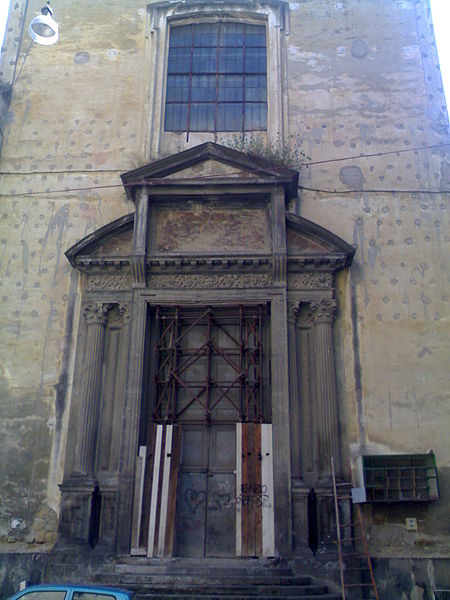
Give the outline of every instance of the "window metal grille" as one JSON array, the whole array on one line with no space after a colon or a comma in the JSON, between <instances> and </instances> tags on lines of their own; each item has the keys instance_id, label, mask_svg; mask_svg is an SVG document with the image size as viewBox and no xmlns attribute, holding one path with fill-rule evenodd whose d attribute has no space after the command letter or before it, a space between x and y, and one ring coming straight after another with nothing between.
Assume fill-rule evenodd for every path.
<instances>
[{"instance_id":1,"label":"window metal grille","mask_svg":"<svg viewBox=\"0 0 450 600\"><path fill-rule=\"evenodd\" d=\"M404 455L390 455L362 456L362 462L367 502L428 502L439 499L439 491L436 464L434 454Z\"/></svg>"},{"instance_id":2,"label":"window metal grille","mask_svg":"<svg viewBox=\"0 0 450 600\"><path fill-rule=\"evenodd\" d=\"M170 34L165 115L165 130L184 132L254 131L267 129L267 79L266 26L219 22L172 26Z\"/></svg>"},{"instance_id":3,"label":"window metal grille","mask_svg":"<svg viewBox=\"0 0 450 600\"><path fill-rule=\"evenodd\" d=\"M155 350L156 368L153 378L154 394L153 422L175 422L181 420L209 422L218 421L262 422L267 419L264 400L263 375L264 362L263 347L263 325L265 306L259 305L221 308L200 307L196 308L170 307L157 306L154 314L157 332Z\"/></svg>"}]
</instances>

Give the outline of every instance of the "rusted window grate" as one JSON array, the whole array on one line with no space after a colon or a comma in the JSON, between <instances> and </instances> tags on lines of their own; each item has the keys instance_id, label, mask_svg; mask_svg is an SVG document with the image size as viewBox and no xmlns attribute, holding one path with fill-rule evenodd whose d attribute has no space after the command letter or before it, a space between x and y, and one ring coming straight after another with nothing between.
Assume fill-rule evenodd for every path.
<instances>
[{"instance_id":1,"label":"rusted window grate","mask_svg":"<svg viewBox=\"0 0 450 600\"><path fill-rule=\"evenodd\" d=\"M219 22L172 26L170 36L166 97L165 130L185 132L254 131L267 129L267 78L266 27L259 25Z\"/></svg>"},{"instance_id":2,"label":"rusted window grate","mask_svg":"<svg viewBox=\"0 0 450 600\"><path fill-rule=\"evenodd\" d=\"M362 463L367 502L429 502L439 499L439 494L436 464L434 454L402 455L390 455L362 456Z\"/></svg>"},{"instance_id":3,"label":"rusted window grate","mask_svg":"<svg viewBox=\"0 0 450 600\"><path fill-rule=\"evenodd\" d=\"M175 422L180 420L210 422L262 422L266 419L264 397L263 372L264 357L263 348L263 326L265 307L258 305L221 308L200 307L190 308L157 306L154 315L157 330L156 345L156 366L153 378L154 396L153 422Z\"/></svg>"}]
</instances>

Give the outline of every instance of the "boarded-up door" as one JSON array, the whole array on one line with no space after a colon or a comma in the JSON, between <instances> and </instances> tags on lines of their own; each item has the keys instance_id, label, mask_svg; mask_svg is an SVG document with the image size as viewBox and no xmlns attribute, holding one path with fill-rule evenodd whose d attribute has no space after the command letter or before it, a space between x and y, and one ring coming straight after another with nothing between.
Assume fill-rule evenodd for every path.
<instances>
[{"instance_id":1,"label":"boarded-up door","mask_svg":"<svg viewBox=\"0 0 450 600\"><path fill-rule=\"evenodd\" d=\"M175 516L180 454L181 428L176 425L154 424L151 446L141 447L137 463L137 468L135 484L134 507L134 518L132 536L132 554L147 554L147 556L170 557L174 552L175 530Z\"/></svg>"},{"instance_id":2,"label":"boarded-up door","mask_svg":"<svg viewBox=\"0 0 450 600\"><path fill-rule=\"evenodd\" d=\"M155 425L152 445L148 449L142 446L137 465L132 553L150 556L167 557L175 555L190 557L216 556L220 557L233 556L266 557L275 555L274 535L273 459L272 454L272 426L268 424L240 423L234 425L220 424L208 425L185 424L181 425Z\"/></svg>"}]
</instances>

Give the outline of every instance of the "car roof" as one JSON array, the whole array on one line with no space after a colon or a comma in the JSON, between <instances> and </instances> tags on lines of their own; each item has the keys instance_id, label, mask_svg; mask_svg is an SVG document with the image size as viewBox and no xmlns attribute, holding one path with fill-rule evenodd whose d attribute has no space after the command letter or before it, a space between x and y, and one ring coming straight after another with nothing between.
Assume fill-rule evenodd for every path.
<instances>
[{"instance_id":1,"label":"car roof","mask_svg":"<svg viewBox=\"0 0 450 600\"><path fill-rule=\"evenodd\" d=\"M56 591L60 590L81 591L86 591L98 593L112 593L123 594L130 597L132 596L133 592L129 590L107 586L101 586L93 584L92 585L64 584L44 584L42 585L34 585L26 588L13 596L13 598L25 592L40 591Z\"/></svg>"}]
</instances>

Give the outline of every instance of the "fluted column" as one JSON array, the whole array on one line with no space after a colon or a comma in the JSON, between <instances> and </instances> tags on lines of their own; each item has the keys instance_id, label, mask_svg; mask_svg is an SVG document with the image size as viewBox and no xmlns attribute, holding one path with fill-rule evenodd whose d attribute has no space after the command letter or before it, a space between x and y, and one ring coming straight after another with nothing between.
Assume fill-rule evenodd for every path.
<instances>
[{"instance_id":1,"label":"fluted column","mask_svg":"<svg viewBox=\"0 0 450 600\"><path fill-rule=\"evenodd\" d=\"M85 357L86 368L83 373L81 393L81 406L78 435L76 460L73 474L86 476L92 474L95 455L95 449L99 414L103 355L106 318L111 305L100 303L92 303L85 306L84 311L84 316L87 322L87 335Z\"/></svg>"},{"instance_id":2,"label":"fluted column","mask_svg":"<svg viewBox=\"0 0 450 600\"><path fill-rule=\"evenodd\" d=\"M320 477L325 479L331 475L330 467L331 456L333 457L337 476L342 476L339 428L339 420L336 387L336 377L332 328L336 306L336 301L331 299L324 299L310 304L314 322L315 377L316 381L317 415L316 427L318 442Z\"/></svg>"},{"instance_id":3,"label":"fluted column","mask_svg":"<svg viewBox=\"0 0 450 600\"><path fill-rule=\"evenodd\" d=\"M316 408L315 398L316 394L314 374L314 358L312 334L312 315L309 304L304 303L297 319L297 328L299 387L299 393L301 405L300 418L300 439L301 471L302 479L310 483L314 478L314 472L318 472L318 449L317 436L314 430L314 423L316 423Z\"/></svg>"},{"instance_id":4,"label":"fluted column","mask_svg":"<svg viewBox=\"0 0 450 600\"><path fill-rule=\"evenodd\" d=\"M300 477L300 417L299 378L297 358L298 353L297 342L297 318L299 306L299 301L295 302L288 302L288 309L287 313L288 319L288 344L289 366L289 391L291 419L291 455L292 477Z\"/></svg>"}]
</instances>

